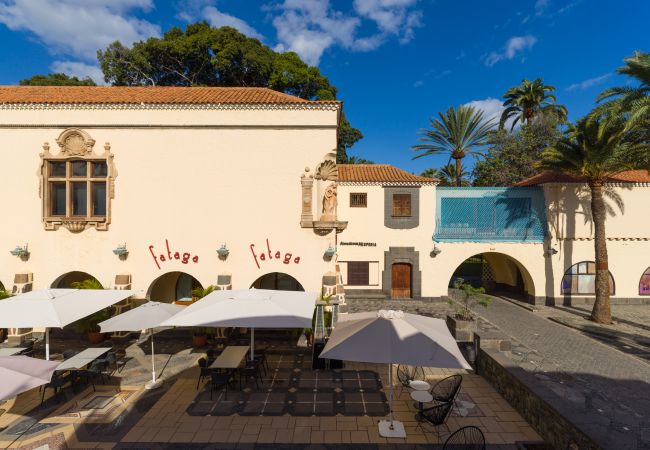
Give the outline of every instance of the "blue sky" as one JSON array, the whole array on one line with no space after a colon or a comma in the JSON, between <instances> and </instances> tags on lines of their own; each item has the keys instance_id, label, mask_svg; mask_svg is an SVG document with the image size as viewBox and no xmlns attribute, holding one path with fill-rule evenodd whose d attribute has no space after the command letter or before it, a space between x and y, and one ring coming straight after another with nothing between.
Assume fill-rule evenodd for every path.
<instances>
[{"instance_id":1,"label":"blue sky","mask_svg":"<svg viewBox=\"0 0 650 450\"><path fill-rule=\"evenodd\" d=\"M428 167L446 164L446 157L414 159L410 147L416 142L418 129L428 126L428 118L449 107L472 102L490 114L498 114L502 93L523 79L540 77L557 88L558 101L568 106L571 120L579 118L592 108L596 94L608 86L625 84L629 80L614 73L624 57L636 50L650 51L650 2L645 0L616 1L594 0L502 0L480 1L464 0L168 0L0 0L0 84L16 84L20 79L56 71L90 76L102 82L95 56L97 50L118 39L127 44L163 33L169 27L203 19L216 26L230 25L276 49L295 50L307 61L318 66L338 88L350 121L366 135L350 152L376 162L389 163L416 173Z\"/></svg>"}]
</instances>

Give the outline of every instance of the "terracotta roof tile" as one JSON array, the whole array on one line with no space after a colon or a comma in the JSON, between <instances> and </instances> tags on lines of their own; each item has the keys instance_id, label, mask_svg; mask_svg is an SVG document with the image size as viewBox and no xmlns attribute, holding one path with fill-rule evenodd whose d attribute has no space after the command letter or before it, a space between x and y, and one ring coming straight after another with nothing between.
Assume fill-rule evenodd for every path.
<instances>
[{"instance_id":1,"label":"terracotta roof tile","mask_svg":"<svg viewBox=\"0 0 650 450\"><path fill-rule=\"evenodd\" d=\"M338 180L344 182L355 182L378 183L386 182L389 183L407 183L430 184L437 183L439 180L431 178L427 178L414 175L393 166L384 164L338 164Z\"/></svg>"},{"instance_id":2,"label":"terracotta roof tile","mask_svg":"<svg viewBox=\"0 0 650 450\"><path fill-rule=\"evenodd\" d=\"M585 183L587 179L569 174L546 171L522 181L516 184L516 186L531 186L549 183ZM650 173L646 170L632 170L628 171L622 172L608 178L608 182L621 183L650 183Z\"/></svg>"},{"instance_id":3,"label":"terracotta roof tile","mask_svg":"<svg viewBox=\"0 0 650 450\"><path fill-rule=\"evenodd\" d=\"M0 103L23 104L173 104L281 104L338 103L338 101L319 101L313 102L266 88L228 87L87 87L35 86L0 86Z\"/></svg>"}]
</instances>

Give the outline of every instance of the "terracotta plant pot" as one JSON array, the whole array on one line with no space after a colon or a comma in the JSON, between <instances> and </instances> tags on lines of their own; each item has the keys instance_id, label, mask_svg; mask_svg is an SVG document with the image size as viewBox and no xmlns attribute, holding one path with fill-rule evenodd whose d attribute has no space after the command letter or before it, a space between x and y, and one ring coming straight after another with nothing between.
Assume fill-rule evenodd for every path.
<instances>
[{"instance_id":1,"label":"terracotta plant pot","mask_svg":"<svg viewBox=\"0 0 650 450\"><path fill-rule=\"evenodd\" d=\"M204 334L200 335L193 335L192 338L192 343L194 347L204 347L207 343L207 336Z\"/></svg>"},{"instance_id":2,"label":"terracotta plant pot","mask_svg":"<svg viewBox=\"0 0 650 450\"><path fill-rule=\"evenodd\" d=\"M97 344L101 343L104 339L104 337L103 333L99 332L89 332L87 333L88 341L92 344Z\"/></svg>"}]
</instances>

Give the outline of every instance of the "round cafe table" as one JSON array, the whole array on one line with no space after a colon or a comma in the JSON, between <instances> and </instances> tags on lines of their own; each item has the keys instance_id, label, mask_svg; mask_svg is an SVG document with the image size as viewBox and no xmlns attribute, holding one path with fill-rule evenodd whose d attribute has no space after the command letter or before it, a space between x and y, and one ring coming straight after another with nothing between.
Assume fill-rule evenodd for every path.
<instances>
[{"instance_id":1,"label":"round cafe table","mask_svg":"<svg viewBox=\"0 0 650 450\"><path fill-rule=\"evenodd\" d=\"M433 397L428 391L424 390L415 390L410 394L412 399L418 402L418 408L421 412L423 408L423 403L433 402ZM418 413L418 417L419 415L421 413Z\"/></svg>"},{"instance_id":2,"label":"round cafe table","mask_svg":"<svg viewBox=\"0 0 650 450\"><path fill-rule=\"evenodd\" d=\"M413 380L409 382L409 387L415 391L428 391L431 387L429 383L425 381L421 380Z\"/></svg>"}]
</instances>

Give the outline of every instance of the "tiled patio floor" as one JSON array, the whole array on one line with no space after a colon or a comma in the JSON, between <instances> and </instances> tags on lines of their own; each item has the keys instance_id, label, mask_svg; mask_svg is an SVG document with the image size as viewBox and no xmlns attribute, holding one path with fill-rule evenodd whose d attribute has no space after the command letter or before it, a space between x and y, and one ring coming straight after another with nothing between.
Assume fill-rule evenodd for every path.
<instances>
[{"instance_id":1,"label":"tiled patio floor","mask_svg":"<svg viewBox=\"0 0 650 450\"><path fill-rule=\"evenodd\" d=\"M37 388L1 406L6 411L0 418L0 447L32 449L99 448L187 448L192 443L218 443L217 448L241 448L256 445L296 444L298 449L308 444L434 444L439 442L436 431L427 425L423 429L417 426L413 402L405 390L394 403L395 419L404 422L407 434L407 439L386 439L379 436L377 428L378 417L362 416L241 416L236 414L228 416L189 415L187 411L199 394L196 389L198 370L193 368L183 372L166 382L165 390L158 393L146 392L141 388L109 386L100 386L95 394L88 388L65 403L34 409L41 401ZM456 407L452 415L440 430L442 441L452 431L466 425L475 425L482 429L489 444L494 444L493 448L516 448L513 444L519 441L542 441L537 434L484 379L471 373L438 369L427 369L427 379L433 382L455 372L463 373L463 383ZM346 370L372 371L378 373L384 385L387 378L387 367L369 364L347 363ZM38 421L18 442L10 443L19 436L7 433L23 431L29 424L23 415L31 410Z\"/></svg>"}]
</instances>

